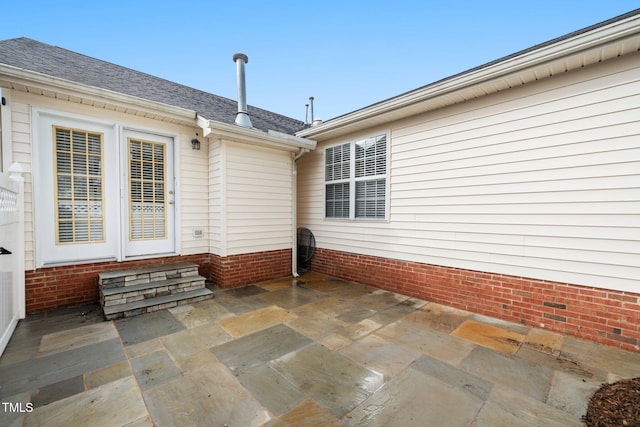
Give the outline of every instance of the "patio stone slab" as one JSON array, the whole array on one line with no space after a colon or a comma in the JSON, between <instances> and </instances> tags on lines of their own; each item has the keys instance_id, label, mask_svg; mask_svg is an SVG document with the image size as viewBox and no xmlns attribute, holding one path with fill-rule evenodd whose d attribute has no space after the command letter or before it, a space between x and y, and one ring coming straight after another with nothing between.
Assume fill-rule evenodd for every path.
<instances>
[{"instance_id":1,"label":"patio stone slab","mask_svg":"<svg viewBox=\"0 0 640 427\"><path fill-rule=\"evenodd\" d=\"M342 286L343 284L337 281L329 280L327 278L309 279L308 280L305 276L302 280L298 280L297 286L313 290L320 292L325 292L334 290Z\"/></svg>"},{"instance_id":2,"label":"patio stone slab","mask_svg":"<svg viewBox=\"0 0 640 427\"><path fill-rule=\"evenodd\" d=\"M27 391L32 392L43 386L56 383L80 375L85 372L94 370L124 360L125 356L119 339L114 339L53 354L41 358L27 360L13 364L0 367L0 397L10 396Z\"/></svg>"},{"instance_id":3,"label":"patio stone slab","mask_svg":"<svg viewBox=\"0 0 640 427\"><path fill-rule=\"evenodd\" d=\"M197 306L192 306L190 310L186 310L178 312L170 310L175 317L187 328L192 328L206 324L215 322L222 319L234 316L234 314L218 303L211 299L205 301ZM183 305L175 308L185 307Z\"/></svg>"},{"instance_id":4,"label":"patio stone slab","mask_svg":"<svg viewBox=\"0 0 640 427\"><path fill-rule=\"evenodd\" d=\"M204 325L181 331L162 337L160 340L175 359L181 359L195 353L229 341L232 339L218 324L205 324Z\"/></svg>"},{"instance_id":5,"label":"patio stone slab","mask_svg":"<svg viewBox=\"0 0 640 427\"><path fill-rule=\"evenodd\" d=\"M180 372L165 352L159 351L141 357L132 359L131 362L134 372L140 386L143 391L172 380L180 376Z\"/></svg>"},{"instance_id":6,"label":"patio stone slab","mask_svg":"<svg viewBox=\"0 0 640 427\"><path fill-rule=\"evenodd\" d=\"M469 426L484 403L483 400L460 388L449 385L418 370L410 369L404 371L396 378L387 383L363 404L350 413L345 420L348 425L357 426Z\"/></svg>"},{"instance_id":7,"label":"patio stone slab","mask_svg":"<svg viewBox=\"0 0 640 427\"><path fill-rule=\"evenodd\" d=\"M145 405L133 377L126 377L79 394L74 395L42 407L36 407L32 413L26 413L24 427L31 426L66 427L91 425L105 427L120 427L135 421L145 419L148 415Z\"/></svg>"},{"instance_id":8,"label":"patio stone slab","mask_svg":"<svg viewBox=\"0 0 640 427\"><path fill-rule=\"evenodd\" d=\"M244 387L248 389L256 399L272 413L277 416L292 409L306 398L304 393L294 387L282 376L264 364L253 369L238 375L238 379Z\"/></svg>"},{"instance_id":9,"label":"patio stone slab","mask_svg":"<svg viewBox=\"0 0 640 427\"><path fill-rule=\"evenodd\" d=\"M370 317L369 319L381 325L387 325L394 322L411 313L419 309L426 302L411 298L405 300L402 302L393 306L379 311Z\"/></svg>"},{"instance_id":10,"label":"patio stone slab","mask_svg":"<svg viewBox=\"0 0 640 427\"><path fill-rule=\"evenodd\" d=\"M564 336L558 333L536 328L532 328L528 333L524 341L523 346L542 352L551 354L555 356L559 356L564 342Z\"/></svg>"},{"instance_id":11,"label":"patio stone slab","mask_svg":"<svg viewBox=\"0 0 640 427\"><path fill-rule=\"evenodd\" d=\"M476 347L469 355L461 365L462 369L474 375L523 393L543 402L545 402L550 386L553 370L547 367L534 364L524 360L506 355L484 347Z\"/></svg>"},{"instance_id":12,"label":"patio stone slab","mask_svg":"<svg viewBox=\"0 0 640 427\"><path fill-rule=\"evenodd\" d=\"M640 376L640 353L635 353L622 350L601 344L566 336L564 345L562 349L561 356L574 361L584 367L591 369L600 369L624 378L632 378Z\"/></svg>"},{"instance_id":13,"label":"patio stone slab","mask_svg":"<svg viewBox=\"0 0 640 427\"><path fill-rule=\"evenodd\" d=\"M556 356L548 353L542 352L523 346L516 354L518 358L525 360L537 365L546 366L553 369L571 374L582 379L603 382L607 381L607 371L600 369L581 365L575 361L568 358L564 355Z\"/></svg>"},{"instance_id":14,"label":"patio stone slab","mask_svg":"<svg viewBox=\"0 0 640 427\"><path fill-rule=\"evenodd\" d=\"M453 331L472 315L470 312L454 308L431 302L423 306L420 310L422 315L421 320L424 324L447 333L449 333Z\"/></svg>"},{"instance_id":15,"label":"patio stone slab","mask_svg":"<svg viewBox=\"0 0 640 427\"><path fill-rule=\"evenodd\" d=\"M288 326L309 337L315 340L319 340L327 336L338 332L344 329L348 325L343 322L331 317L324 313L315 311L301 313L296 311L297 317L287 323Z\"/></svg>"},{"instance_id":16,"label":"patio stone slab","mask_svg":"<svg viewBox=\"0 0 640 427\"><path fill-rule=\"evenodd\" d=\"M556 372L551 387L548 398L546 403L565 412L567 412L577 417L581 417L586 414L589 400L595 391L601 387L602 383L590 380L588 381L563 372Z\"/></svg>"},{"instance_id":17,"label":"patio stone slab","mask_svg":"<svg viewBox=\"0 0 640 427\"><path fill-rule=\"evenodd\" d=\"M59 382L41 387L32 397L31 401L35 407L40 407L76 394L84 392L84 384L82 374Z\"/></svg>"},{"instance_id":18,"label":"patio stone slab","mask_svg":"<svg viewBox=\"0 0 640 427\"><path fill-rule=\"evenodd\" d=\"M475 423L476 427L493 427L498 426L521 427L541 426L548 427L559 427L584 426L579 418L552 407L512 389L496 386L492 391L487 401L480 411Z\"/></svg>"},{"instance_id":19,"label":"patio stone slab","mask_svg":"<svg viewBox=\"0 0 640 427\"><path fill-rule=\"evenodd\" d=\"M162 351L165 349L162 343L159 338L158 338L131 345L130 345L125 348L126 352L130 358L134 358L138 357L158 351Z\"/></svg>"},{"instance_id":20,"label":"patio stone slab","mask_svg":"<svg viewBox=\"0 0 640 427\"><path fill-rule=\"evenodd\" d=\"M383 374L386 381L396 376L404 369L421 356L422 353L412 348L394 342L384 337L372 334L341 349L339 353L344 355L365 367Z\"/></svg>"},{"instance_id":21,"label":"patio stone slab","mask_svg":"<svg viewBox=\"0 0 640 427\"><path fill-rule=\"evenodd\" d=\"M86 373L86 383L88 389L97 387L99 386L118 379L133 375L129 362L125 360L90 372Z\"/></svg>"},{"instance_id":22,"label":"patio stone slab","mask_svg":"<svg viewBox=\"0 0 640 427\"><path fill-rule=\"evenodd\" d=\"M176 363L181 371L184 373L190 372L194 370L199 369L210 364L220 364L219 360L208 350L204 350L197 353L192 354L185 358L176 360Z\"/></svg>"},{"instance_id":23,"label":"patio stone slab","mask_svg":"<svg viewBox=\"0 0 640 427\"><path fill-rule=\"evenodd\" d=\"M524 335L505 329L491 325L471 320L465 320L462 324L451 333L451 335L471 341L483 346L508 354L515 354L518 350L525 337Z\"/></svg>"},{"instance_id":24,"label":"patio stone slab","mask_svg":"<svg viewBox=\"0 0 640 427\"><path fill-rule=\"evenodd\" d=\"M412 348L416 349L427 355L457 366L476 346L475 344L463 339L456 338L444 332L425 326L423 318L429 314L418 310L406 316L398 321L379 329L375 334L383 336Z\"/></svg>"},{"instance_id":25,"label":"patio stone slab","mask_svg":"<svg viewBox=\"0 0 640 427\"><path fill-rule=\"evenodd\" d=\"M118 333L112 322L103 322L49 334L43 336L42 339L39 357L43 357L58 352L65 351L108 340L118 338Z\"/></svg>"},{"instance_id":26,"label":"patio stone slab","mask_svg":"<svg viewBox=\"0 0 640 427\"><path fill-rule=\"evenodd\" d=\"M355 324L372 316L377 312L372 309L365 307L353 304L349 309L344 311L336 316L337 319L346 323Z\"/></svg>"},{"instance_id":27,"label":"patio stone slab","mask_svg":"<svg viewBox=\"0 0 640 427\"><path fill-rule=\"evenodd\" d=\"M352 340L356 340L361 338L379 329L384 325L378 323L371 319L364 319L357 323L349 325L342 329L339 333Z\"/></svg>"},{"instance_id":28,"label":"patio stone slab","mask_svg":"<svg viewBox=\"0 0 640 427\"><path fill-rule=\"evenodd\" d=\"M234 314L239 315L256 309L255 305L251 305L246 302L246 298L237 298L225 292L214 293L213 301L220 305L228 311ZM265 306L269 306L266 302L261 299Z\"/></svg>"},{"instance_id":29,"label":"patio stone slab","mask_svg":"<svg viewBox=\"0 0 640 427\"><path fill-rule=\"evenodd\" d=\"M233 337L241 337L257 331L265 329L278 324L287 322L295 318L295 316L282 308L275 306L271 306L265 308L246 313L233 317L220 320L218 324Z\"/></svg>"},{"instance_id":30,"label":"patio stone slab","mask_svg":"<svg viewBox=\"0 0 640 427\"><path fill-rule=\"evenodd\" d=\"M254 285L249 285L247 286L243 286L225 290L225 294L231 296L235 298L242 298L256 295L261 294L266 292L266 290L258 286Z\"/></svg>"},{"instance_id":31,"label":"patio stone slab","mask_svg":"<svg viewBox=\"0 0 640 427\"><path fill-rule=\"evenodd\" d=\"M201 368L190 372L175 380L144 392L144 397L154 422L159 426L199 427L204 426L240 426L245 427L260 426L268 422L271 418L267 410L251 396L249 392L241 386L237 379L220 363L210 363Z\"/></svg>"},{"instance_id":32,"label":"patio stone slab","mask_svg":"<svg viewBox=\"0 0 640 427\"><path fill-rule=\"evenodd\" d=\"M282 278L284 279L279 279L261 283L257 284L257 286L268 291L275 291L284 289L289 288L296 285L297 280L290 278Z\"/></svg>"},{"instance_id":33,"label":"patio stone slab","mask_svg":"<svg viewBox=\"0 0 640 427\"><path fill-rule=\"evenodd\" d=\"M376 311L383 310L394 306L408 299L410 297L403 295L379 289L359 297L353 301L360 305Z\"/></svg>"},{"instance_id":34,"label":"patio stone slab","mask_svg":"<svg viewBox=\"0 0 640 427\"><path fill-rule=\"evenodd\" d=\"M300 316L306 316L315 313L321 313L331 317L336 318L341 315L345 315L357 310L363 310L358 305L349 300L341 298L328 297L297 308L291 311ZM364 317L358 317L356 321L361 320L375 313L374 311L368 309L364 309L365 315Z\"/></svg>"},{"instance_id":35,"label":"patio stone slab","mask_svg":"<svg viewBox=\"0 0 640 427\"><path fill-rule=\"evenodd\" d=\"M288 287L288 288L261 294L260 298L270 304L278 306L288 310L313 302L326 297L326 296L311 290L295 286Z\"/></svg>"},{"instance_id":36,"label":"patio stone slab","mask_svg":"<svg viewBox=\"0 0 640 427\"><path fill-rule=\"evenodd\" d=\"M307 398L299 405L279 418L268 423L265 427L283 427L306 426L312 427L316 426L329 427L340 427L346 425L329 412L311 399Z\"/></svg>"},{"instance_id":37,"label":"patio stone slab","mask_svg":"<svg viewBox=\"0 0 640 427\"><path fill-rule=\"evenodd\" d=\"M287 354L269 364L296 387L306 393L336 416L340 418L361 403L383 384L383 375L365 368L345 357L318 344L312 344Z\"/></svg>"},{"instance_id":38,"label":"patio stone slab","mask_svg":"<svg viewBox=\"0 0 640 427\"><path fill-rule=\"evenodd\" d=\"M6 410L5 411L3 407L0 411L0 425L4 427L22 427L25 413L17 411L12 411ZM29 402L29 393L25 392L14 396L4 397L2 398L2 402L10 403L26 410L26 403Z\"/></svg>"},{"instance_id":39,"label":"patio stone slab","mask_svg":"<svg viewBox=\"0 0 640 427\"><path fill-rule=\"evenodd\" d=\"M331 350L337 350L345 347L353 342L353 341L341 335L337 334L331 334L327 336L316 341Z\"/></svg>"},{"instance_id":40,"label":"patio stone slab","mask_svg":"<svg viewBox=\"0 0 640 427\"><path fill-rule=\"evenodd\" d=\"M417 370L448 384L461 389L485 401L494 385L491 382L470 374L444 362L438 360L427 356L422 356L411 365L412 369Z\"/></svg>"},{"instance_id":41,"label":"patio stone slab","mask_svg":"<svg viewBox=\"0 0 640 427\"><path fill-rule=\"evenodd\" d=\"M285 325L277 325L272 327L243 337L230 342L213 347L210 351L236 375L240 373L259 366L311 343L310 339Z\"/></svg>"},{"instance_id":42,"label":"patio stone slab","mask_svg":"<svg viewBox=\"0 0 640 427\"><path fill-rule=\"evenodd\" d=\"M123 343L126 346L143 342L165 335L185 329L185 328L168 310L161 310L156 312L144 314L139 316L118 320L114 322L117 328Z\"/></svg>"}]
</instances>

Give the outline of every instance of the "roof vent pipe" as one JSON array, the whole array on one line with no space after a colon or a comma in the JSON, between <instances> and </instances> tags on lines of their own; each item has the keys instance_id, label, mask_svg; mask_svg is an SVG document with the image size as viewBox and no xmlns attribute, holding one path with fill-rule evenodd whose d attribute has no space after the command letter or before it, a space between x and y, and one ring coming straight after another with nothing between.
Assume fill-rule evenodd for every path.
<instances>
[{"instance_id":1,"label":"roof vent pipe","mask_svg":"<svg viewBox=\"0 0 640 427\"><path fill-rule=\"evenodd\" d=\"M237 53L233 55L233 60L236 64L237 68L238 103L238 110L235 121L236 124L247 128L253 128L250 118L247 112L246 89L244 64L248 63L248 57L242 53Z\"/></svg>"}]
</instances>

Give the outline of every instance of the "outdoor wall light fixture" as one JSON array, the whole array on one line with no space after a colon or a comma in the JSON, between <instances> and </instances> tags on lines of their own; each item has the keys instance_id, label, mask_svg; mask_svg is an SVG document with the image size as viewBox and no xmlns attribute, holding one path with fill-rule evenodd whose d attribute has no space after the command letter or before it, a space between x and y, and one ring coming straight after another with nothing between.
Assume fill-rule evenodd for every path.
<instances>
[{"instance_id":1,"label":"outdoor wall light fixture","mask_svg":"<svg viewBox=\"0 0 640 427\"><path fill-rule=\"evenodd\" d=\"M196 138L195 138L191 140L192 149L195 150L200 150L200 141Z\"/></svg>"}]
</instances>

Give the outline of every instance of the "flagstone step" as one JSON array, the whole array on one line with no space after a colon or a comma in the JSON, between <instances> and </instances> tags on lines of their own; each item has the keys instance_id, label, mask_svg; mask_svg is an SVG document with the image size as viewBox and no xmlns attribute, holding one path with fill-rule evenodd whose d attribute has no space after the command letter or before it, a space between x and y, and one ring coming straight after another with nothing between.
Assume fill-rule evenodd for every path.
<instances>
[{"instance_id":1,"label":"flagstone step","mask_svg":"<svg viewBox=\"0 0 640 427\"><path fill-rule=\"evenodd\" d=\"M191 263L163 265L148 268L116 271L112 271L99 274L99 282L100 300L105 317L109 320L122 317L128 317L182 304L212 297L212 292L205 288L205 278L198 274L198 265Z\"/></svg>"},{"instance_id":2,"label":"flagstone step","mask_svg":"<svg viewBox=\"0 0 640 427\"><path fill-rule=\"evenodd\" d=\"M129 303L103 307L104 315L107 320L111 320L126 317L130 317L163 309L170 308L186 304L205 300L213 297L213 292L206 288L184 292L131 302Z\"/></svg>"},{"instance_id":3,"label":"flagstone step","mask_svg":"<svg viewBox=\"0 0 640 427\"><path fill-rule=\"evenodd\" d=\"M122 270L105 272L99 274L99 283L102 288L125 287L162 280L178 278L198 275L198 264L192 263L182 263L178 264L171 264L139 269Z\"/></svg>"}]
</instances>

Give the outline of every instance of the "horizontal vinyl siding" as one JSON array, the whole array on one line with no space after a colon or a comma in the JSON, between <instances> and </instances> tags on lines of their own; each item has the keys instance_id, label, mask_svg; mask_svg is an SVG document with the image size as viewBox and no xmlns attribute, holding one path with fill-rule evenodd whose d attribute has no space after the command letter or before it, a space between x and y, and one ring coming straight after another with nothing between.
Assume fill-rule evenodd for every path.
<instances>
[{"instance_id":1,"label":"horizontal vinyl siding","mask_svg":"<svg viewBox=\"0 0 640 427\"><path fill-rule=\"evenodd\" d=\"M209 252L220 256L223 254L222 237L222 194L222 183L221 154L222 150L220 142L209 144L209 201L209 246L210 244Z\"/></svg>"},{"instance_id":2,"label":"horizontal vinyl siding","mask_svg":"<svg viewBox=\"0 0 640 427\"><path fill-rule=\"evenodd\" d=\"M232 143L228 143L226 149L226 231L228 255L266 251L291 248L292 235L292 215L291 158L288 152L260 148Z\"/></svg>"},{"instance_id":3,"label":"horizontal vinyl siding","mask_svg":"<svg viewBox=\"0 0 640 427\"><path fill-rule=\"evenodd\" d=\"M180 150L180 166L178 172L181 191L180 204L180 222L182 254L199 254L209 252L209 243L207 238L209 234L209 202L208 198L209 186L208 161L207 144L202 144L202 150L193 150L186 135L178 141ZM202 229L203 235L199 238L194 236L194 229Z\"/></svg>"},{"instance_id":4,"label":"horizontal vinyl siding","mask_svg":"<svg viewBox=\"0 0 640 427\"><path fill-rule=\"evenodd\" d=\"M12 92L9 106L11 110L12 133L11 137L12 141L12 156L11 163L16 162L20 163L24 170L24 198L25 204L24 208L25 216L24 220L25 234L25 270L35 269L33 202L32 152L31 145L31 122L30 109L28 104L19 99L18 93Z\"/></svg>"},{"instance_id":5,"label":"horizontal vinyl siding","mask_svg":"<svg viewBox=\"0 0 640 427\"><path fill-rule=\"evenodd\" d=\"M639 292L640 255L640 71L636 54L630 59L621 59L439 111L391 125L390 218L386 223L323 220L323 145L312 155L301 159L299 186L299 223L313 229L319 247L418 262Z\"/></svg>"}]
</instances>

